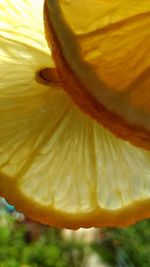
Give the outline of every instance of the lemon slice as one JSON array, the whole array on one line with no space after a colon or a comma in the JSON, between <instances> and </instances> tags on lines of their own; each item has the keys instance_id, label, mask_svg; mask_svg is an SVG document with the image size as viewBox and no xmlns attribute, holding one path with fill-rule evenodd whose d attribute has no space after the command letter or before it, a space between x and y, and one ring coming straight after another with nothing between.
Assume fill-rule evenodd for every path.
<instances>
[{"instance_id":1,"label":"lemon slice","mask_svg":"<svg viewBox=\"0 0 150 267\"><path fill-rule=\"evenodd\" d=\"M47 37L51 44L56 65L63 86L67 92L82 110L87 113L118 136L129 141L137 146L141 146L150 150L150 48L150 0L137 1L121 0L110 1L94 0L73 1L63 0L45 0L45 21Z\"/></svg>"},{"instance_id":2,"label":"lemon slice","mask_svg":"<svg viewBox=\"0 0 150 267\"><path fill-rule=\"evenodd\" d=\"M79 110L58 83L54 69L54 64L44 36L42 19L43 0L37 1L35 5L32 0L24 1L20 0L13 2L9 0L1 0L0 5L0 86L0 194L18 209L33 219L48 225L76 229L80 227L105 226L124 226L150 216L150 152L137 148L127 142L117 138L88 116Z\"/></svg>"}]
</instances>

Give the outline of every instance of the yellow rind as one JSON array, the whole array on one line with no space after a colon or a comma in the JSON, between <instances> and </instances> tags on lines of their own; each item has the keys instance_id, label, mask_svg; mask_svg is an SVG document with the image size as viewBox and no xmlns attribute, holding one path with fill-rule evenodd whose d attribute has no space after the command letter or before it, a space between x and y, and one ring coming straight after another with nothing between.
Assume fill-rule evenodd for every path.
<instances>
[{"instance_id":1,"label":"yellow rind","mask_svg":"<svg viewBox=\"0 0 150 267\"><path fill-rule=\"evenodd\" d=\"M49 205L47 206L37 203L30 198L23 194L19 187L19 183L14 183L13 178L8 177L0 173L0 194L11 204L15 206L17 210L24 213L32 219L41 223L60 228L77 229L81 227L88 228L93 227L124 227L135 223L140 220L150 217L150 199L145 200L143 199L135 201L132 204L116 210L104 209L98 206L93 211L85 213L78 213L74 214L54 209L54 208Z\"/></svg>"}]
</instances>

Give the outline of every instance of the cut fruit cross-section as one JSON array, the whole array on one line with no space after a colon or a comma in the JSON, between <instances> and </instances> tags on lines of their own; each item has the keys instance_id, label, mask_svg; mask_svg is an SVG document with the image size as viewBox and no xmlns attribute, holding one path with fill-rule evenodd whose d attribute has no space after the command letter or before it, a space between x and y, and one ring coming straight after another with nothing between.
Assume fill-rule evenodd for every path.
<instances>
[{"instance_id":1,"label":"cut fruit cross-section","mask_svg":"<svg viewBox=\"0 0 150 267\"><path fill-rule=\"evenodd\" d=\"M44 36L43 15L43 0L34 1L30 0L0 0L0 7L0 114L0 195L4 197L19 210L35 220L51 226L73 228L97 226L124 226L150 216L150 152L134 146L127 142L117 138L90 117L81 112L58 83L58 78L51 58L51 54Z\"/></svg>"},{"instance_id":2,"label":"cut fruit cross-section","mask_svg":"<svg viewBox=\"0 0 150 267\"><path fill-rule=\"evenodd\" d=\"M141 1L121 0L104 1L100 0L85 0L79 1L69 0L45 0L45 20L46 34L52 48L53 55L62 85L67 92L82 110L118 136L133 143L134 145L143 147L150 150L150 0L145 0Z\"/></svg>"}]
</instances>

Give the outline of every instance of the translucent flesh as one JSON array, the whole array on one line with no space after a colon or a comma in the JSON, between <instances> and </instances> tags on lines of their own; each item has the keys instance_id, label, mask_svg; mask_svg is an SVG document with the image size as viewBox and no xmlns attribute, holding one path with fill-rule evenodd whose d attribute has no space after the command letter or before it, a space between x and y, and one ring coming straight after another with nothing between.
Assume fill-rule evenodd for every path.
<instances>
[{"instance_id":1,"label":"translucent flesh","mask_svg":"<svg viewBox=\"0 0 150 267\"><path fill-rule=\"evenodd\" d=\"M60 0L52 1L48 1L51 19L54 29L57 36L66 61L69 65L71 69L94 97L105 106L108 110L116 112L120 116L132 124L139 125L149 130L150 128L150 37L150 4L149 0L140 1L136 0L132 1L128 0L113 0L111 1L93 0L74 1Z\"/></svg>"},{"instance_id":2,"label":"translucent flesh","mask_svg":"<svg viewBox=\"0 0 150 267\"><path fill-rule=\"evenodd\" d=\"M5 25L15 25L18 18L18 8L21 13L22 28L26 27L29 34L31 21L22 20L22 16L30 15L32 1L17 0L17 6L10 1L2 0L0 4L0 13L3 17L0 29L0 112L0 193L19 208L35 219L50 225L63 226L74 228L83 226L128 224L135 221L146 213L146 205L150 198L150 153L144 150L136 148L128 143L117 138L104 129L89 117L83 114L72 102L62 89L54 84L47 85L37 84L36 75L40 69L53 66L44 36L39 34L42 13L41 8L37 13L37 6L32 8L32 19L35 15L39 20L39 25L32 35L27 34L26 43L24 37L21 37L21 31L18 27L19 35L14 27L9 29ZM41 48L33 45L40 36ZM10 9L13 13L12 21L10 15ZM42 0L37 3L41 6ZM132 206L135 208L131 214ZM124 214L121 219L120 214Z\"/></svg>"},{"instance_id":3,"label":"translucent flesh","mask_svg":"<svg viewBox=\"0 0 150 267\"><path fill-rule=\"evenodd\" d=\"M59 0L63 14L68 25L77 36L80 46L83 59L94 67L97 73L109 86L115 90L123 90L141 74L146 71L149 66L150 68L150 53L149 49L150 45L149 31L150 27L150 2L147 0L140 2L138 0L134 1L126 0L108 1L110 0L103 1L99 0L93 1L82 0L84 1L71 1ZM80 19L76 15L80 12Z\"/></svg>"}]
</instances>

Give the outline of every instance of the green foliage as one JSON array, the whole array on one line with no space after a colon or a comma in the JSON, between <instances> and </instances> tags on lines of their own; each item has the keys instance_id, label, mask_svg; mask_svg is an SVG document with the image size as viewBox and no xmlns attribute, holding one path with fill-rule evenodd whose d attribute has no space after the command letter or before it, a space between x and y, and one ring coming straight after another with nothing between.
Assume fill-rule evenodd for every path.
<instances>
[{"instance_id":1,"label":"green foliage","mask_svg":"<svg viewBox=\"0 0 150 267\"><path fill-rule=\"evenodd\" d=\"M34 237L30 236L32 231L28 229L30 225L29 223L18 223L10 216L6 214L6 217L0 225L0 267L71 267L78 267L82 265L84 254L84 247L76 242L72 242L63 240L59 230L53 229L40 225L39 226L40 230L40 234L37 233ZM37 224L36 224L32 228L33 231Z\"/></svg>"},{"instance_id":2,"label":"green foliage","mask_svg":"<svg viewBox=\"0 0 150 267\"><path fill-rule=\"evenodd\" d=\"M89 246L84 241L64 240L59 230L50 228L27 220L23 222L19 222L10 215L2 212L0 215L0 267L80 267L86 266L85 260L87 256L90 256L90 253L95 252L110 266L115 267L150 267L150 220L146 220L135 225L134 226L121 229L120 228L112 229L100 229L100 238Z\"/></svg>"},{"instance_id":3,"label":"green foliage","mask_svg":"<svg viewBox=\"0 0 150 267\"><path fill-rule=\"evenodd\" d=\"M141 222L136 224L136 225L125 228L107 229L103 229L103 234L104 238L100 243L96 243L92 245L93 249L108 263L112 266L125 267L150 267L150 220L146 220Z\"/></svg>"}]
</instances>

